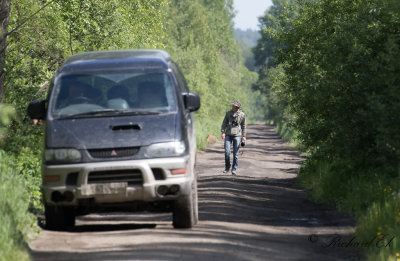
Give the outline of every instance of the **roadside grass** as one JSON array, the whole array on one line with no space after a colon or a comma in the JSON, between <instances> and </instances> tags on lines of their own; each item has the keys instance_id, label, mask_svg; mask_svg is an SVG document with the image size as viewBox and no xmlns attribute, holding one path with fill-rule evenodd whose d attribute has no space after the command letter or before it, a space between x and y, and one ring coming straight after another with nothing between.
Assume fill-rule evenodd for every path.
<instances>
[{"instance_id":1,"label":"roadside grass","mask_svg":"<svg viewBox=\"0 0 400 261\"><path fill-rule=\"evenodd\" d=\"M372 202L368 208L363 214L359 216L356 229L356 236L360 241L369 242L374 239L373 243L366 249L367 253L367 259L372 261L379 260L383 261L390 260L396 261L400 260L400 242L399 238L400 232L400 205L398 192L393 192L390 186L386 186L379 195L385 199Z\"/></svg>"},{"instance_id":2,"label":"roadside grass","mask_svg":"<svg viewBox=\"0 0 400 261\"><path fill-rule=\"evenodd\" d=\"M333 206L339 210L349 213L354 216L357 220L355 235L357 242L361 242L365 246L362 250L366 252L368 260L400 260L400 241L398 237L400 233L400 196L399 191L400 185L397 179L386 175L387 171L384 168L380 169L366 169L357 171L357 173L351 173L351 159L347 163L343 160L333 160L329 162L320 158L308 158L299 170L299 185L310 190L314 199L318 202Z\"/></svg>"},{"instance_id":3,"label":"roadside grass","mask_svg":"<svg viewBox=\"0 0 400 261\"><path fill-rule=\"evenodd\" d=\"M356 241L362 244L362 251L365 251L368 260L373 261L396 261L400 260L400 183L397 177L390 176L384 166L379 169L364 169L354 170L353 165L353 159L346 160L342 159L338 160L330 159L329 161L324 157L320 157L317 155L307 155L309 156L303 163L299 171L299 176L297 185L310 191L312 197L318 202L334 207L340 211L346 212L353 216L357 219L355 234ZM283 123L275 123L275 129L282 139L289 142L301 152L307 154L301 144L296 139L296 131L292 129ZM274 124L272 120L267 124Z\"/></svg>"},{"instance_id":4,"label":"roadside grass","mask_svg":"<svg viewBox=\"0 0 400 261\"><path fill-rule=\"evenodd\" d=\"M360 217L358 223L356 231L356 236L361 239L371 241L371 239L375 239L374 243L368 250L368 260L391 260L396 261L400 259L400 242L399 238L400 232L400 201L398 192L391 192L389 185L383 193L388 197L384 202L374 202L369 208L364 216Z\"/></svg>"},{"instance_id":5,"label":"roadside grass","mask_svg":"<svg viewBox=\"0 0 400 261\"><path fill-rule=\"evenodd\" d=\"M29 147L22 147L17 155L14 163L16 171L19 175L25 182L25 188L27 191L29 196L30 210L32 212L35 214L39 213L43 213L44 209L42 202L42 195L40 190L41 186L41 149L32 149Z\"/></svg>"},{"instance_id":6,"label":"roadside grass","mask_svg":"<svg viewBox=\"0 0 400 261\"><path fill-rule=\"evenodd\" d=\"M275 125L275 129L277 133L281 136L284 141L286 141L290 142L296 146L300 144L298 142L296 139L296 131L288 126L286 123L276 123ZM270 124L273 124L273 122L270 122Z\"/></svg>"},{"instance_id":7,"label":"roadside grass","mask_svg":"<svg viewBox=\"0 0 400 261\"><path fill-rule=\"evenodd\" d=\"M14 165L15 159L6 155L4 151L0 151L0 261L19 260L30 260L30 258L26 248L26 243L38 230L36 223L36 217L29 212L30 197L24 180L20 176Z\"/></svg>"},{"instance_id":8,"label":"roadside grass","mask_svg":"<svg viewBox=\"0 0 400 261\"><path fill-rule=\"evenodd\" d=\"M275 127L275 132L276 130L277 134L281 136L282 140L283 140L290 143L290 147L291 147L297 150L302 156L306 156L307 152L305 148L301 142L297 139L297 135L298 133L295 129L290 127L287 123L281 121L277 121L269 120L270 121L266 121L266 123Z\"/></svg>"},{"instance_id":9,"label":"roadside grass","mask_svg":"<svg viewBox=\"0 0 400 261\"><path fill-rule=\"evenodd\" d=\"M210 119L200 118L196 118L195 121L195 130L197 146L197 150L201 151L202 150L206 149L207 145L208 147L207 136L209 134L215 136L217 139L220 138L220 127L222 123L222 119L221 118L221 122L217 122Z\"/></svg>"}]
</instances>

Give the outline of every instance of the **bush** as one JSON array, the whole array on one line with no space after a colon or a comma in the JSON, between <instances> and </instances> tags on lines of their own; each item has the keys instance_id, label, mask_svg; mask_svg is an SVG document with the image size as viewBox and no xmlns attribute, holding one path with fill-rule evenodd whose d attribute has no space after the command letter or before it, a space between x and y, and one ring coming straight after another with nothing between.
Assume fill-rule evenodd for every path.
<instances>
[{"instance_id":1,"label":"bush","mask_svg":"<svg viewBox=\"0 0 400 261\"><path fill-rule=\"evenodd\" d=\"M400 233L400 206L399 193L394 191L390 186L386 186L382 192L385 196L386 200L373 203L367 212L365 216L361 217L358 223L356 231L357 238L363 241L371 241L374 237L376 243L371 246L369 250L369 260L399 260L400 256L400 241L398 237Z\"/></svg>"},{"instance_id":2,"label":"bush","mask_svg":"<svg viewBox=\"0 0 400 261\"><path fill-rule=\"evenodd\" d=\"M26 187L29 197L30 206L32 210L42 210L43 208L41 198L42 200L40 188L41 184L41 150L39 149L32 150L31 148L27 147L22 147L15 161L15 167L16 171L19 175L25 181Z\"/></svg>"},{"instance_id":3,"label":"bush","mask_svg":"<svg viewBox=\"0 0 400 261\"><path fill-rule=\"evenodd\" d=\"M0 150L0 233L0 260L29 260L29 257L25 249L25 243L33 234L37 228L35 224L35 216L29 213L29 194L26 188L26 183L21 179L12 162L16 159L7 156L4 152Z\"/></svg>"},{"instance_id":4,"label":"bush","mask_svg":"<svg viewBox=\"0 0 400 261\"><path fill-rule=\"evenodd\" d=\"M25 247L25 243L34 233L37 228L35 224L35 216L28 211L32 202L35 208L40 207L40 193L39 189L40 183L40 175L37 174L40 170L40 164L37 160L37 157L32 155L31 151L22 147L18 156L14 156L11 154L6 154L5 150L0 150L0 260L29 260L29 256L26 251ZM16 115L14 108L0 103L0 145L11 138L5 134ZM11 146L8 142L6 146ZM15 147L15 151L19 150Z\"/></svg>"},{"instance_id":5,"label":"bush","mask_svg":"<svg viewBox=\"0 0 400 261\"><path fill-rule=\"evenodd\" d=\"M369 260L398 260L400 251L400 243L397 237L400 233L400 195L399 193L400 183L387 175L388 171L384 166L375 168L356 168L352 160L348 160L337 158L328 161L323 158L330 158L324 155L318 155L319 151L306 160L300 170L299 177L299 183L304 187L311 190L313 197L319 202L337 207L339 210L348 212L358 219L355 236L358 242L373 242L363 249L367 251Z\"/></svg>"}]
</instances>

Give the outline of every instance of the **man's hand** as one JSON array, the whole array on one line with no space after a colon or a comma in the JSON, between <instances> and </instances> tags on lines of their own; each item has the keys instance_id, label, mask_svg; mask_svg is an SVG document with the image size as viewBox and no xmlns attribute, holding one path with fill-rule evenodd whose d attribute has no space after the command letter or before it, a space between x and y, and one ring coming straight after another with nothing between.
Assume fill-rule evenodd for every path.
<instances>
[{"instance_id":1,"label":"man's hand","mask_svg":"<svg viewBox=\"0 0 400 261\"><path fill-rule=\"evenodd\" d=\"M242 137L242 142L246 142L246 137Z\"/></svg>"},{"instance_id":2,"label":"man's hand","mask_svg":"<svg viewBox=\"0 0 400 261\"><path fill-rule=\"evenodd\" d=\"M221 136L222 140L224 140L226 135L224 134L226 133L222 133Z\"/></svg>"},{"instance_id":3,"label":"man's hand","mask_svg":"<svg viewBox=\"0 0 400 261\"><path fill-rule=\"evenodd\" d=\"M36 125L42 125L42 120L40 119L33 119L33 124Z\"/></svg>"}]
</instances>

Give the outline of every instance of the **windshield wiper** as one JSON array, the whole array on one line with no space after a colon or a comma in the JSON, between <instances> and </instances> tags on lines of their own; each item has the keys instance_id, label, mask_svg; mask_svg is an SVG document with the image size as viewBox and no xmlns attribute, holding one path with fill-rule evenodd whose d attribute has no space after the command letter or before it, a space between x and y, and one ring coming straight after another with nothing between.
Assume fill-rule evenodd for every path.
<instances>
[{"instance_id":1,"label":"windshield wiper","mask_svg":"<svg viewBox=\"0 0 400 261\"><path fill-rule=\"evenodd\" d=\"M61 116L57 119L63 119L80 118L84 118L94 116L94 117L115 116L119 116L140 115L155 115L161 113L157 111L133 110L122 110L112 109L108 109L106 110L102 110L86 112L74 114L69 115Z\"/></svg>"}]
</instances>

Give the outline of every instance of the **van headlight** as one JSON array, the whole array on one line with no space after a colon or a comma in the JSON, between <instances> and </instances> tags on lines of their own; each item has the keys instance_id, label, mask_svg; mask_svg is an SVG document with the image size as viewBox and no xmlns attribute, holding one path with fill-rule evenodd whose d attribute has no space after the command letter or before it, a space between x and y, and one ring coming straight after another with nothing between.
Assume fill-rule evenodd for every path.
<instances>
[{"instance_id":1,"label":"van headlight","mask_svg":"<svg viewBox=\"0 0 400 261\"><path fill-rule=\"evenodd\" d=\"M44 154L45 161L49 161L68 162L79 162L81 159L81 154L79 150L75 149L45 149Z\"/></svg>"},{"instance_id":2,"label":"van headlight","mask_svg":"<svg viewBox=\"0 0 400 261\"><path fill-rule=\"evenodd\" d=\"M150 145L147 149L145 155L148 157L161 157L176 156L180 156L184 154L186 150L185 142L181 141L175 141L177 142L172 142L158 143Z\"/></svg>"}]
</instances>

